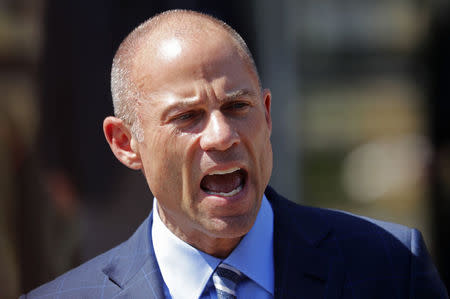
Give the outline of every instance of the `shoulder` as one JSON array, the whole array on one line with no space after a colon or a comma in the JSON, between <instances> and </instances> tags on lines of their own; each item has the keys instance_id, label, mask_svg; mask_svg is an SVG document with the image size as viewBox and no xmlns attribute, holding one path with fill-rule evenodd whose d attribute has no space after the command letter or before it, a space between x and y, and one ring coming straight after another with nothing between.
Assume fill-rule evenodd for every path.
<instances>
[{"instance_id":1,"label":"shoulder","mask_svg":"<svg viewBox=\"0 0 450 299\"><path fill-rule=\"evenodd\" d=\"M59 297L88 298L97 298L106 297L119 291L130 279L134 277L151 258L151 249L149 237L149 224L151 224L150 217L148 217L128 240L108 251L79 266L32 291L22 298L55 298Z\"/></svg>"},{"instance_id":2,"label":"shoulder","mask_svg":"<svg viewBox=\"0 0 450 299\"><path fill-rule=\"evenodd\" d=\"M316 209L323 219L329 223L334 233L338 236L340 241L351 240L364 240L368 238L375 241L378 240L384 240L387 238L392 238L401 243L401 245L410 248L413 240L413 235L419 233L416 229L405 226L400 224L384 221L350 213L345 211L317 208L309 208L312 209Z\"/></svg>"},{"instance_id":3,"label":"shoulder","mask_svg":"<svg viewBox=\"0 0 450 299\"><path fill-rule=\"evenodd\" d=\"M266 191L266 195L271 198L271 203L274 210L275 217L286 226L301 232L304 237L312 242L317 238L333 236L334 240L342 242L363 241L371 240L370 242L384 241L387 238L393 238L399 242L404 246L410 248L415 236L420 233L416 230L403 225L383 221L349 213L350 212L299 205L288 200L269 187Z\"/></svg>"},{"instance_id":4,"label":"shoulder","mask_svg":"<svg viewBox=\"0 0 450 299\"><path fill-rule=\"evenodd\" d=\"M401 225L352 214L348 212L304 206L293 203L284 198L271 189L265 192L270 201L274 212L274 231L279 235L274 237L284 244L289 243L290 247L296 247L295 251L300 252L304 247L321 253L322 260L332 260L338 265L335 269L342 269L344 284L344 290L361 296L355 296L363 298L370 294L378 294L383 291L389 290L401 294L411 294L420 298L448 298L443 284L426 248L421 234L418 230ZM302 258L296 255L297 260Z\"/></svg>"},{"instance_id":5,"label":"shoulder","mask_svg":"<svg viewBox=\"0 0 450 299\"><path fill-rule=\"evenodd\" d=\"M121 245L118 246L90 260L47 283L35 289L28 293L26 298L39 298L43 296L46 298L51 298L69 290L76 290L77 294L91 294L96 292L104 286L106 275L103 271L110 261L116 254L118 249Z\"/></svg>"}]
</instances>

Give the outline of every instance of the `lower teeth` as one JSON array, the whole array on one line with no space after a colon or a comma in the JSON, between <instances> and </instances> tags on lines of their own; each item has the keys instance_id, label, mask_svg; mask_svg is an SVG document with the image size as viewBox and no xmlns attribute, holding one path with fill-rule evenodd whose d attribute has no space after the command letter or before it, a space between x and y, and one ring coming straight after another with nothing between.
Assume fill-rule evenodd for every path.
<instances>
[{"instance_id":1,"label":"lower teeth","mask_svg":"<svg viewBox=\"0 0 450 299\"><path fill-rule=\"evenodd\" d=\"M226 197L230 197L233 196L242 190L242 184L235 189L231 191L226 193L222 192L219 192L207 191L207 193L213 195L217 195Z\"/></svg>"}]
</instances>

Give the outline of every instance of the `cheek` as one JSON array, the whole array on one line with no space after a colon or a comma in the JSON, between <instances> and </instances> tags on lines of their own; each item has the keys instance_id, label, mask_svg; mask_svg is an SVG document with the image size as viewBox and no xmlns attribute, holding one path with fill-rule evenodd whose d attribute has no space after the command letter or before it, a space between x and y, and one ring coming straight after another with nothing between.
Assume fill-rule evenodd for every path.
<instances>
[{"instance_id":1,"label":"cheek","mask_svg":"<svg viewBox=\"0 0 450 299\"><path fill-rule=\"evenodd\" d=\"M246 135L250 137L255 148L255 152L264 152L266 146L269 141L270 144L270 131L267 123L263 114L264 113L259 113L250 118L245 128Z\"/></svg>"},{"instance_id":2,"label":"cheek","mask_svg":"<svg viewBox=\"0 0 450 299\"><path fill-rule=\"evenodd\" d=\"M254 118L252 124L252 128L251 137L254 155L255 155L256 163L258 163L257 169L259 169L259 173L261 176L262 183L268 183L271 174L272 168L272 149L270 139L270 129L266 121L265 117L261 114Z\"/></svg>"},{"instance_id":3,"label":"cheek","mask_svg":"<svg viewBox=\"0 0 450 299\"><path fill-rule=\"evenodd\" d=\"M178 158L179 160L178 164L181 171L183 186L184 195L192 194L194 186L193 185L197 180L200 167L201 153L199 143L199 137L195 134L185 134L180 136L178 141L176 145L177 149Z\"/></svg>"},{"instance_id":4,"label":"cheek","mask_svg":"<svg viewBox=\"0 0 450 299\"><path fill-rule=\"evenodd\" d=\"M148 145L148 160L146 164L146 174L150 187L157 197L158 191L166 195L171 194L180 196L183 192L186 184L193 176L191 170L195 168L193 164L195 159L195 137L189 134L176 134L168 133L167 130L155 130L151 136L145 136L150 139Z\"/></svg>"},{"instance_id":5,"label":"cheek","mask_svg":"<svg viewBox=\"0 0 450 299\"><path fill-rule=\"evenodd\" d=\"M273 155L271 143L270 138L270 133L269 133L266 139L263 156L262 167L262 172L264 176L263 180L265 181L266 186L269 182L273 166Z\"/></svg>"},{"instance_id":6,"label":"cheek","mask_svg":"<svg viewBox=\"0 0 450 299\"><path fill-rule=\"evenodd\" d=\"M169 145L170 140L169 136L162 131L154 128L151 133L145 131L144 140L142 144L141 156L144 163L144 172L150 188L153 194L158 198L170 190L170 183L173 179L170 172L167 170L174 169L173 165L174 163L172 155L174 156L172 152L173 147Z\"/></svg>"}]
</instances>

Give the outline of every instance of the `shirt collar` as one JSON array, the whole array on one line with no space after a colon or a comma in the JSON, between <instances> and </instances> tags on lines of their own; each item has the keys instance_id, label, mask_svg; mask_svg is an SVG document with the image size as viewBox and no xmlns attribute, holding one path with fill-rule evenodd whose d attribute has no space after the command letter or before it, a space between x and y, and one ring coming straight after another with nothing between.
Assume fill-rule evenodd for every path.
<instances>
[{"instance_id":1,"label":"shirt collar","mask_svg":"<svg viewBox=\"0 0 450 299\"><path fill-rule=\"evenodd\" d=\"M273 251L273 212L270 204L264 194L260 210L252 228L228 257L223 262L234 267L242 272L260 286L273 295L274 295L274 274Z\"/></svg>"},{"instance_id":2,"label":"shirt collar","mask_svg":"<svg viewBox=\"0 0 450 299\"><path fill-rule=\"evenodd\" d=\"M182 298L199 298L203 291L209 279L221 260L196 249L175 236L162 222L157 211L157 201L155 197L153 208L152 240L156 258L164 281L173 299ZM261 206L254 224L252 228L228 257L223 262L238 269L260 286L273 295L274 291L273 239L273 210L264 194Z\"/></svg>"}]
</instances>

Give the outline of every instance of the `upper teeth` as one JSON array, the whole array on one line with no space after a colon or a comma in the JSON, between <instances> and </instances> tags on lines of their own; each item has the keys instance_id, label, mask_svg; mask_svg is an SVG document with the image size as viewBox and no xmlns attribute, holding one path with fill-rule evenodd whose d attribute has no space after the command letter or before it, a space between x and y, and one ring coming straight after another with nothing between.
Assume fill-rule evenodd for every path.
<instances>
[{"instance_id":1,"label":"upper teeth","mask_svg":"<svg viewBox=\"0 0 450 299\"><path fill-rule=\"evenodd\" d=\"M235 167L225 170L217 170L210 173L208 174L211 175L220 175L232 173L240 169L239 167Z\"/></svg>"}]
</instances>

